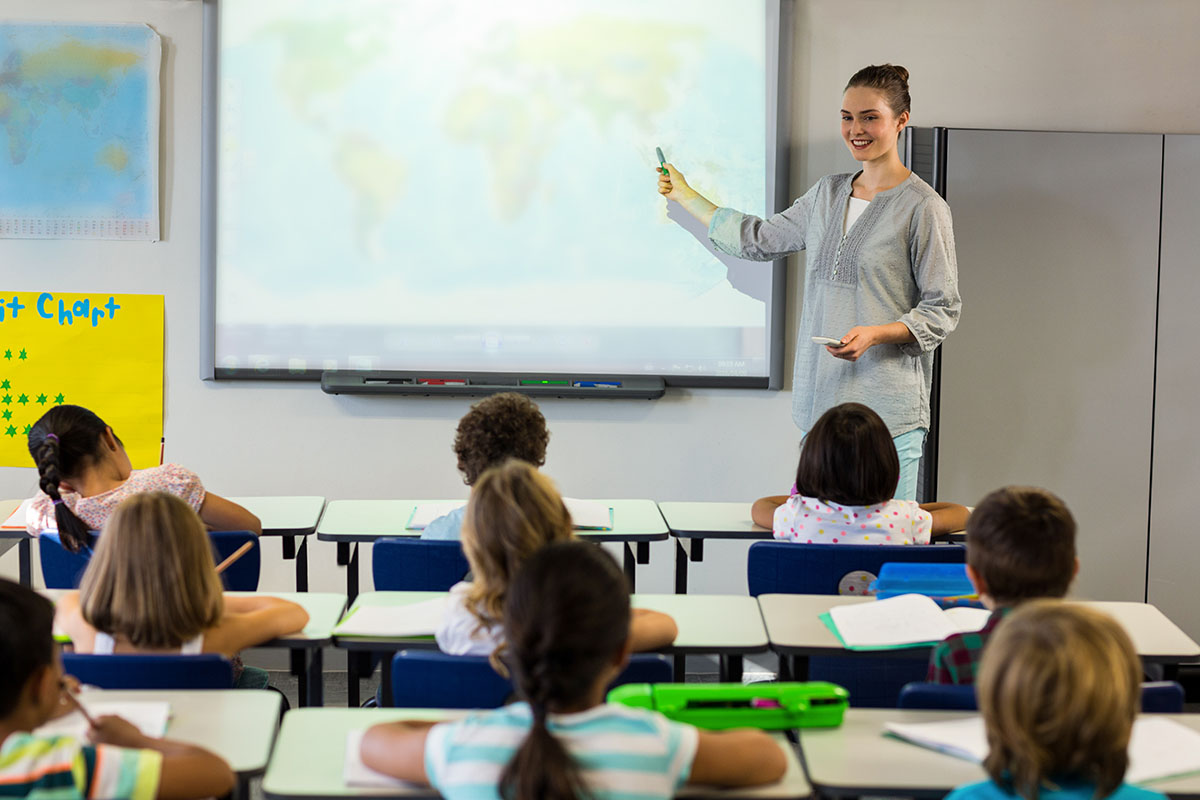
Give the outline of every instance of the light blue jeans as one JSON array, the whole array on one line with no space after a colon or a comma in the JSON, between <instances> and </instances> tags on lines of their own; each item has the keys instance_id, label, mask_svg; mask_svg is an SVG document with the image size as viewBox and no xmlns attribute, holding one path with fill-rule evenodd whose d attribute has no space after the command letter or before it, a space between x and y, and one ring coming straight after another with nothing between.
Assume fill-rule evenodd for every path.
<instances>
[{"instance_id":1,"label":"light blue jeans","mask_svg":"<svg viewBox=\"0 0 1200 800\"><path fill-rule=\"evenodd\" d=\"M918 481L918 477L925 439L927 433L926 429L915 429L893 438L898 453L900 469L900 475L895 498L906 500L916 500Z\"/></svg>"}]
</instances>

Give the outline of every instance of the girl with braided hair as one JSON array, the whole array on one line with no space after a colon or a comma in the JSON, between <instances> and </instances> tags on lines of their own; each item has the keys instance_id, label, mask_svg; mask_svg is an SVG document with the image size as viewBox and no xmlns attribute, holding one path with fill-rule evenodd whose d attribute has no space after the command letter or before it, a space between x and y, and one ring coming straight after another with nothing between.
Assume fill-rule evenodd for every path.
<instances>
[{"instance_id":1,"label":"girl with braided hair","mask_svg":"<svg viewBox=\"0 0 1200 800\"><path fill-rule=\"evenodd\" d=\"M522 702L450 722L401 721L372 726L363 737L361 756L368 767L399 778L431 784L446 799L495 797L507 800L559 800L625 798L671 798L684 783L724 786L751 786L780 780L787 766L782 749L760 730L705 731L669 720L655 712L604 703L607 688L623 668L631 651L629 586L616 562L604 550L577 540L546 545L526 561L509 587L503 618L508 645L506 658Z\"/></svg>"},{"instance_id":2,"label":"girl with braided hair","mask_svg":"<svg viewBox=\"0 0 1200 800\"><path fill-rule=\"evenodd\" d=\"M39 491L30 507L26 522L28 532L33 535L56 528L64 546L75 553L90 544L89 531L102 529L110 513L128 496L150 491L163 491L181 498L198 513L208 528L216 530L248 530L261 534L261 524L258 518L243 507L207 491L196 474L172 463L144 470L133 470L128 456L120 440L108 425L90 410L75 405L61 405L48 410L32 427L28 436L28 449L39 471Z\"/></svg>"}]
</instances>

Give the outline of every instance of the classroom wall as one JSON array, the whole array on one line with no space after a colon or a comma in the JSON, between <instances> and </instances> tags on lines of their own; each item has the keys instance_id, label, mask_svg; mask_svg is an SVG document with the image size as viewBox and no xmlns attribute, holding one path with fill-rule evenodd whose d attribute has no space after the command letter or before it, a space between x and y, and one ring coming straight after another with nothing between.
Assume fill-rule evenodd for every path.
<instances>
[{"instance_id":1,"label":"classroom wall","mask_svg":"<svg viewBox=\"0 0 1200 800\"><path fill-rule=\"evenodd\" d=\"M200 255L201 3L197 0L0 0L0 19L146 21L166 38L163 101L163 242L156 244L0 240L0 276L5 289L164 293L166 297L166 456L194 469L219 494L321 493L331 498L395 496L465 496L448 446L465 401L326 396L313 384L215 383L198 380ZM1192 32L1200 28L1200 5L1183 0L1008 0L1001 4L958 0L911 0L907 2L796 0L791 191L796 196L823 174L854 168L838 135L838 101L846 78L861 65L893 60L913 71L914 124L1037 129L1200 132L1200 100L1169 88L1167 77L1194 74L1197 63ZM742 500L787 489L794 464L796 441L785 391L673 390L659 402L547 401L542 405L553 433L546 468L566 493L582 496L647 496L662 500ZM744 592L744 544L715 542L692 572L692 591ZM672 565L670 544L654 545L651 566L639 568L639 590L669 591ZM315 543L310 557L313 589L340 590L345 578L333 562L333 548ZM37 484L33 469L1 468L0 497L26 496ZM291 566L277 563L278 542L268 542L264 588L291 588ZM796 301L789 304L787 362L791 359ZM0 574L15 575L15 553L0 556ZM966 297L964 313L987 299ZM798 259L792 260L789 278L793 287Z\"/></svg>"}]
</instances>

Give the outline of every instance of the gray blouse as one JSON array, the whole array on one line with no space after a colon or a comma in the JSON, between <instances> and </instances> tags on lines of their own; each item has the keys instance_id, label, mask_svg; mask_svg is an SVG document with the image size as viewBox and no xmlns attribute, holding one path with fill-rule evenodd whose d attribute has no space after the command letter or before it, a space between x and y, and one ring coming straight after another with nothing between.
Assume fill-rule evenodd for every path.
<instances>
[{"instance_id":1,"label":"gray blouse","mask_svg":"<svg viewBox=\"0 0 1200 800\"><path fill-rule=\"evenodd\" d=\"M808 255L793 381L793 418L802 431L809 431L819 416L834 405L851 401L866 404L880 414L894 437L930 425L929 401L934 350L956 326L961 310L950 208L932 188L914 173L893 189L878 193L861 216L843 236L842 225L856 173L825 176L789 208L765 220L724 207L715 211L708 236L721 251L746 259L768 261L805 249ZM811 341L811 336L841 337L855 325L880 325L899 321L907 325L916 341L901 345L885 344L872 347L855 363L836 358Z\"/></svg>"}]
</instances>

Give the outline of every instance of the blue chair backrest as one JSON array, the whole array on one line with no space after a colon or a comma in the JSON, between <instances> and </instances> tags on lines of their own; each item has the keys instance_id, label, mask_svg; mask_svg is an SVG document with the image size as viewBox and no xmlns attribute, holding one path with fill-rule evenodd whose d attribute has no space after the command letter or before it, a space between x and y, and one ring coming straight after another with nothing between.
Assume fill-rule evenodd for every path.
<instances>
[{"instance_id":1,"label":"blue chair backrest","mask_svg":"<svg viewBox=\"0 0 1200 800\"><path fill-rule=\"evenodd\" d=\"M397 652L393 658L392 667L393 706L405 708L499 708L515 696L512 682L496 673L485 656L456 656L428 650ZM612 686L628 683L657 683L670 682L674 676L671 660L661 655L638 654L632 657L625 670L617 677Z\"/></svg>"},{"instance_id":2,"label":"blue chair backrest","mask_svg":"<svg viewBox=\"0 0 1200 800\"><path fill-rule=\"evenodd\" d=\"M883 564L891 562L965 563L965 547L957 544L941 545L864 545L801 544L790 542L762 541L750 546L747 565L747 579L751 596L770 593L807 594L859 594L877 576ZM854 592L838 591L845 576L855 572L870 573L853 582Z\"/></svg>"},{"instance_id":3,"label":"blue chair backrest","mask_svg":"<svg viewBox=\"0 0 1200 800\"><path fill-rule=\"evenodd\" d=\"M459 541L425 540L410 538L384 538L376 541L372 549L373 581L375 590L416 591L446 591L465 577L470 568Z\"/></svg>"},{"instance_id":4,"label":"blue chair backrest","mask_svg":"<svg viewBox=\"0 0 1200 800\"><path fill-rule=\"evenodd\" d=\"M72 553L63 546L57 532L47 532L38 537L39 553L43 577L46 587L52 589L77 589L92 553L92 546L86 547L78 553ZM254 547L228 568L221 576L225 589L239 591L257 591L261 566L261 551L259 547ZM214 558L217 564L248 541L255 541L259 538L250 531L210 531L209 536L214 548ZM97 534L93 531L92 542L93 547Z\"/></svg>"},{"instance_id":5,"label":"blue chair backrest","mask_svg":"<svg viewBox=\"0 0 1200 800\"><path fill-rule=\"evenodd\" d=\"M150 655L130 654L106 655L62 653L63 671L77 678L81 683L98 686L105 689L229 689L233 687L233 669L229 660L218 654L180 655Z\"/></svg>"},{"instance_id":6,"label":"blue chair backrest","mask_svg":"<svg viewBox=\"0 0 1200 800\"><path fill-rule=\"evenodd\" d=\"M915 682L905 685L899 694L898 707L902 709L951 710L978 710L975 686L947 685ZM1184 709L1184 689L1179 683L1171 681L1143 682L1141 688L1141 699L1142 711L1146 713L1182 713Z\"/></svg>"},{"instance_id":7,"label":"blue chair backrest","mask_svg":"<svg viewBox=\"0 0 1200 800\"><path fill-rule=\"evenodd\" d=\"M261 572L261 543L257 534L249 531L210 531L209 535L214 551L214 561L218 564L247 542L255 542L256 546L250 549L220 575L226 591L257 591Z\"/></svg>"},{"instance_id":8,"label":"blue chair backrest","mask_svg":"<svg viewBox=\"0 0 1200 800\"><path fill-rule=\"evenodd\" d=\"M73 553L65 548L57 532L45 532L38 536L39 555L44 584L49 589L77 589L92 554L91 546L84 547L79 553ZM91 539L94 545L95 537L94 533Z\"/></svg>"}]
</instances>

